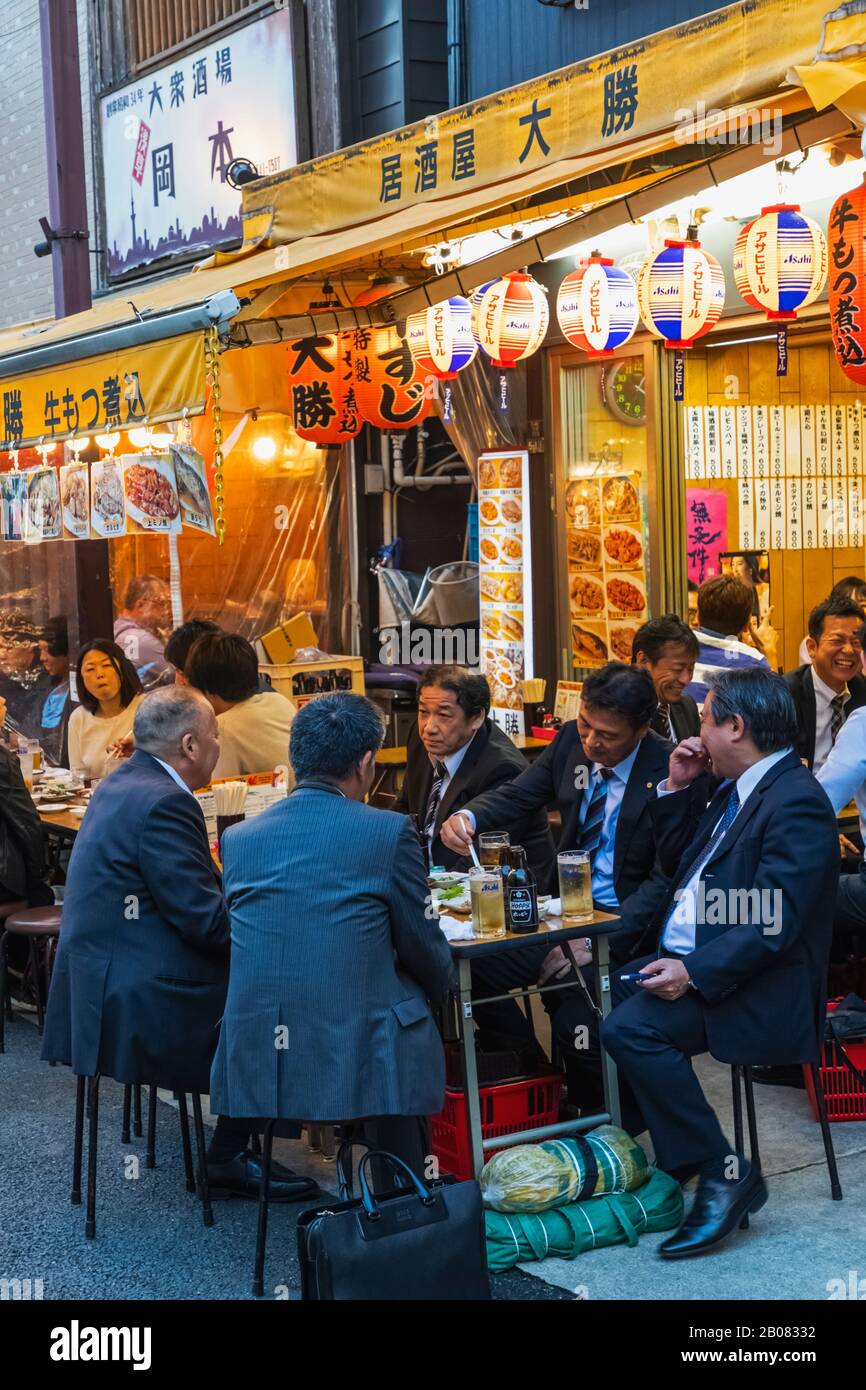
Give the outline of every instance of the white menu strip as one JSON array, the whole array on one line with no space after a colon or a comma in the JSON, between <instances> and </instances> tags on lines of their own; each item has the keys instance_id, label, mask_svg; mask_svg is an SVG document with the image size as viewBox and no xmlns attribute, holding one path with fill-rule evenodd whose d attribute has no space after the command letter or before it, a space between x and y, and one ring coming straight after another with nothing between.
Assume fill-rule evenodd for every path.
<instances>
[{"instance_id":1,"label":"white menu strip","mask_svg":"<svg viewBox=\"0 0 866 1390\"><path fill-rule=\"evenodd\" d=\"M847 474L847 433L846 410L845 406L837 404L832 407L831 465L833 477L837 479L845 478Z\"/></svg>"},{"instance_id":2,"label":"white menu strip","mask_svg":"<svg viewBox=\"0 0 866 1390\"><path fill-rule=\"evenodd\" d=\"M831 479L827 476L821 476L815 482L818 513L818 547L823 550L832 549L833 543L833 518L831 502Z\"/></svg>"},{"instance_id":3,"label":"white menu strip","mask_svg":"<svg viewBox=\"0 0 866 1390\"><path fill-rule=\"evenodd\" d=\"M771 484L767 478L759 478L755 480L754 537L754 546L757 551L766 551L770 547L771 527L771 503L770 496Z\"/></svg>"},{"instance_id":4,"label":"white menu strip","mask_svg":"<svg viewBox=\"0 0 866 1390\"><path fill-rule=\"evenodd\" d=\"M722 476L719 410L718 406L707 406L704 412L706 455L706 478L712 480L719 480Z\"/></svg>"},{"instance_id":5,"label":"white menu strip","mask_svg":"<svg viewBox=\"0 0 866 1390\"><path fill-rule=\"evenodd\" d=\"M787 549L798 550L802 548L801 485L800 477L789 477L786 482L786 505Z\"/></svg>"},{"instance_id":6,"label":"white menu strip","mask_svg":"<svg viewBox=\"0 0 866 1390\"><path fill-rule=\"evenodd\" d=\"M818 478L826 478L830 476L831 468L831 442L830 438L831 426L830 409L828 405L818 405L815 409L816 449L816 469Z\"/></svg>"},{"instance_id":7,"label":"white menu strip","mask_svg":"<svg viewBox=\"0 0 866 1390\"><path fill-rule=\"evenodd\" d=\"M754 531L754 509L753 484L751 478L745 477L739 480L738 485L739 509L739 544L742 549L750 550L755 548Z\"/></svg>"},{"instance_id":8,"label":"white menu strip","mask_svg":"<svg viewBox=\"0 0 866 1390\"><path fill-rule=\"evenodd\" d=\"M783 477L776 476L771 479L770 486L771 510L771 532L770 545L775 550L782 550L787 547L786 506L786 483Z\"/></svg>"},{"instance_id":9,"label":"white menu strip","mask_svg":"<svg viewBox=\"0 0 866 1390\"><path fill-rule=\"evenodd\" d=\"M802 526L802 549L816 549L818 545L818 512L815 477L804 477L802 481L801 506Z\"/></svg>"},{"instance_id":10,"label":"white menu strip","mask_svg":"<svg viewBox=\"0 0 866 1390\"><path fill-rule=\"evenodd\" d=\"M686 452L686 477L690 479L703 479L705 475L704 440L702 413L701 407L684 407L684 421Z\"/></svg>"},{"instance_id":11,"label":"white menu strip","mask_svg":"<svg viewBox=\"0 0 866 1390\"><path fill-rule=\"evenodd\" d=\"M769 407L770 450L770 476L776 478L785 477L785 427L784 410L779 404Z\"/></svg>"},{"instance_id":12,"label":"white menu strip","mask_svg":"<svg viewBox=\"0 0 866 1390\"><path fill-rule=\"evenodd\" d=\"M739 478L751 478L753 474L751 414L749 406L737 406L736 410L737 428L738 474Z\"/></svg>"},{"instance_id":13,"label":"white menu strip","mask_svg":"<svg viewBox=\"0 0 866 1390\"><path fill-rule=\"evenodd\" d=\"M724 406L719 409L720 427L722 478L727 479L733 479L737 477L736 416L734 406Z\"/></svg>"},{"instance_id":14,"label":"white menu strip","mask_svg":"<svg viewBox=\"0 0 866 1390\"><path fill-rule=\"evenodd\" d=\"M807 405L800 408L801 466L801 475L803 479L814 478L816 474L815 408Z\"/></svg>"},{"instance_id":15,"label":"white menu strip","mask_svg":"<svg viewBox=\"0 0 866 1390\"><path fill-rule=\"evenodd\" d=\"M788 478L801 478L801 449L800 410L798 405L789 405L784 408L785 422L785 473Z\"/></svg>"},{"instance_id":16,"label":"white menu strip","mask_svg":"<svg viewBox=\"0 0 866 1390\"><path fill-rule=\"evenodd\" d=\"M753 446L754 478L759 479L766 479L769 474L769 428L768 407L764 405L753 406Z\"/></svg>"}]
</instances>

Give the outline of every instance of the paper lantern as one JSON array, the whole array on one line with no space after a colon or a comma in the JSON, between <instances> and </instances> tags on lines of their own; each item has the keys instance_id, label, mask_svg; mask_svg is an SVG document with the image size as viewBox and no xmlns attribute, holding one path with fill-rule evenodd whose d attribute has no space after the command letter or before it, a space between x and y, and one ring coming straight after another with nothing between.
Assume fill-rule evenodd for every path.
<instances>
[{"instance_id":1,"label":"paper lantern","mask_svg":"<svg viewBox=\"0 0 866 1390\"><path fill-rule=\"evenodd\" d=\"M641 269L637 285L637 296L641 319L650 332L663 339L667 348L680 350L690 348L695 340L709 332L718 320L724 307L725 291L723 271L717 260L703 249L698 240L691 238L684 240L668 239L662 250L645 262Z\"/></svg>"},{"instance_id":2,"label":"paper lantern","mask_svg":"<svg viewBox=\"0 0 866 1390\"><path fill-rule=\"evenodd\" d=\"M511 273L488 284L481 293L474 310L475 331L480 347L500 369L512 368L535 352L540 346L547 330L549 314L546 296L541 286L529 274Z\"/></svg>"},{"instance_id":3,"label":"paper lantern","mask_svg":"<svg viewBox=\"0 0 866 1390\"><path fill-rule=\"evenodd\" d=\"M866 180L859 187L839 197L832 206L828 226L828 235L830 246L830 265L829 305L832 338L837 361L844 374L859 385L866 385Z\"/></svg>"},{"instance_id":4,"label":"paper lantern","mask_svg":"<svg viewBox=\"0 0 866 1390\"><path fill-rule=\"evenodd\" d=\"M556 311L560 328L567 340L593 358L608 358L632 338L638 322L637 293L635 282L627 272L615 266L612 260L593 254L563 280L557 295Z\"/></svg>"},{"instance_id":5,"label":"paper lantern","mask_svg":"<svg viewBox=\"0 0 866 1390\"><path fill-rule=\"evenodd\" d=\"M451 396L450 381L474 360L479 348L472 330L472 309L468 300L458 295L432 306L425 311L409 316L406 327L406 338L414 360L422 372L446 383L443 395L443 414L446 421L451 419Z\"/></svg>"},{"instance_id":6,"label":"paper lantern","mask_svg":"<svg viewBox=\"0 0 866 1390\"><path fill-rule=\"evenodd\" d=\"M289 344L288 363L288 378L294 428L299 437L320 446L336 446L348 441L359 433L362 422L356 395L350 338L347 333L306 337Z\"/></svg>"},{"instance_id":7,"label":"paper lantern","mask_svg":"<svg viewBox=\"0 0 866 1390\"><path fill-rule=\"evenodd\" d=\"M762 310L770 321L789 321L796 318L798 309L814 302L823 288L827 277L827 245L823 232L815 222L802 214L797 205L778 205L763 209L760 215L741 229L734 247L733 272L738 292L750 307Z\"/></svg>"},{"instance_id":8,"label":"paper lantern","mask_svg":"<svg viewBox=\"0 0 866 1390\"><path fill-rule=\"evenodd\" d=\"M352 344L354 381L358 405L363 420L382 430L403 430L421 422L431 409L432 394L426 390L423 373L414 359L405 336L401 336L395 326L389 326L359 327L350 334ZM391 295L402 287L398 282L382 282L372 286L353 301L353 306L362 306Z\"/></svg>"},{"instance_id":9,"label":"paper lantern","mask_svg":"<svg viewBox=\"0 0 866 1390\"><path fill-rule=\"evenodd\" d=\"M471 310L471 329L475 343L481 343L478 335L477 316L477 311L484 295L489 288L496 283L495 279L484 283L475 289L469 297L469 301Z\"/></svg>"}]
</instances>

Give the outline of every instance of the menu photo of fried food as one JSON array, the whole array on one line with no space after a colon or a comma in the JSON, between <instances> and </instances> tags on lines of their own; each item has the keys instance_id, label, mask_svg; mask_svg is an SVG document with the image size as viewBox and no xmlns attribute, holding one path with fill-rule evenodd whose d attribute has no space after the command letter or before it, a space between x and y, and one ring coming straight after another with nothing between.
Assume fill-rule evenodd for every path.
<instances>
[{"instance_id":1,"label":"menu photo of fried food","mask_svg":"<svg viewBox=\"0 0 866 1390\"><path fill-rule=\"evenodd\" d=\"M567 484L565 495L565 507L569 524L576 528L590 528L599 526L601 515L598 480L593 479L574 479Z\"/></svg>"},{"instance_id":2,"label":"menu photo of fried food","mask_svg":"<svg viewBox=\"0 0 866 1390\"><path fill-rule=\"evenodd\" d=\"M102 537L114 537L126 534L127 524L121 466L119 459L110 456L91 464L91 527L95 534Z\"/></svg>"},{"instance_id":3,"label":"menu photo of fried food","mask_svg":"<svg viewBox=\"0 0 866 1390\"><path fill-rule=\"evenodd\" d=\"M39 539L43 540L60 538L62 531L60 494L58 474L54 468L46 467L27 471L27 504L24 514L24 538L32 540Z\"/></svg>"},{"instance_id":4,"label":"menu photo of fried food","mask_svg":"<svg viewBox=\"0 0 866 1390\"><path fill-rule=\"evenodd\" d=\"M189 445L173 445L170 452L175 471L177 490L183 523L211 535L215 534L213 512L206 477L206 467L204 459L198 451Z\"/></svg>"},{"instance_id":5,"label":"menu photo of fried food","mask_svg":"<svg viewBox=\"0 0 866 1390\"><path fill-rule=\"evenodd\" d=\"M505 497L500 504L500 511L503 521L513 525L519 525L522 521L522 499L515 497Z\"/></svg>"},{"instance_id":6,"label":"menu photo of fried food","mask_svg":"<svg viewBox=\"0 0 866 1390\"><path fill-rule=\"evenodd\" d=\"M490 602L508 604L521 604L523 597L523 585L522 574L516 573L489 572L480 574L480 591L482 598Z\"/></svg>"},{"instance_id":7,"label":"menu photo of fried food","mask_svg":"<svg viewBox=\"0 0 866 1390\"><path fill-rule=\"evenodd\" d=\"M521 531L510 528L499 538L499 552L502 562L507 565L521 566L523 561L523 541Z\"/></svg>"},{"instance_id":8,"label":"menu photo of fried food","mask_svg":"<svg viewBox=\"0 0 866 1390\"><path fill-rule=\"evenodd\" d=\"M627 476L616 476L604 480L602 487L602 504L605 524L622 521L638 521L640 517L640 503L636 481Z\"/></svg>"},{"instance_id":9,"label":"menu photo of fried food","mask_svg":"<svg viewBox=\"0 0 866 1390\"><path fill-rule=\"evenodd\" d=\"M479 504L479 516L481 524L485 526L489 526L496 525L500 519L500 506L494 499L486 498Z\"/></svg>"},{"instance_id":10,"label":"menu photo of fried food","mask_svg":"<svg viewBox=\"0 0 866 1390\"><path fill-rule=\"evenodd\" d=\"M479 488L487 490L494 489L499 485L499 468L496 459L484 459L480 460L479 469Z\"/></svg>"},{"instance_id":11,"label":"menu photo of fried food","mask_svg":"<svg viewBox=\"0 0 866 1390\"><path fill-rule=\"evenodd\" d=\"M576 573L570 576L569 588L570 605L572 616L602 616L605 604L605 595L601 573L591 574Z\"/></svg>"},{"instance_id":12,"label":"menu photo of fried food","mask_svg":"<svg viewBox=\"0 0 866 1390\"><path fill-rule=\"evenodd\" d=\"M643 581L631 576L614 574L608 577L606 584L606 592L610 616L616 614L624 616L642 616L646 609L646 596Z\"/></svg>"},{"instance_id":13,"label":"menu photo of fried food","mask_svg":"<svg viewBox=\"0 0 866 1390\"><path fill-rule=\"evenodd\" d=\"M140 454L121 457L127 514L136 530L153 533L175 533L181 530L180 506L174 465L169 454Z\"/></svg>"},{"instance_id":14,"label":"menu photo of fried food","mask_svg":"<svg viewBox=\"0 0 866 1390\"><path fill-rule=\"evenodd\" d=\"M618 624L610 626L609 632L610 636L610 650L612 658L631 665L633 643L638 627L633 624Z\"/></svg>"},{"instance_id":15,"label":"menu photo of fried food","mask_svg":"<svg viewBox=\"0 0 866 1390\"><path fill-rule=\"evenodd\" d=\"M60 468L60 485L64 534L72 539L87 539L90 535L90 504L89 473L87 464L66 464Z\"/></svg>"},{"instance_id":16,"label":"menu photo of fried food","mask_svg":"<svg viewBox=\"0 0 866 1390\"><path fill-rule=\"evenodd\" d=\"M605 532L604 547L606 564L617 569L637 569L643 567L643 543L637 529L623 526L610 528Z\"/></svg>"},{"instance_id":17,"label":"menu photo of fried food","mask_svg":"<svg viewBox=\"0 0 866 1390\"><path fill-rule=\"evenodd\" d=\"M605 638L605 628L603 623L580 625L572 622L572 648L574 664L583 667L603 666L608 661L608 648Z\"/></svg>"},{"instance_id":18,"label":"menu photo of fried food","mask_svg":"<svg viewBox=\"0 0 866 1390\"><path fill-rule=\"evenodd\" d=\"M500 552L497 542L484 534L479 541L479 557L482 565L496 565L500 558Z\"/></svg>"},{"instance_id":19,"label":"menu photo of fried food","mask_svg":"<svg viewBox=\"0 0 866 1390\"><path fill-rule=\"evenodd\" d=\"M584 569L598 570L601 566L601 536L597 531L568 528L566 535L567 557L569 570Z\"/></svg>"},{"instance_id":20,"label":"menu photo of fried food","mask_svg":"<svg viewBox=\"0 0 866 1390\"><path fill-rule=\"evenodd\" d=\"M522 457L506 457L499 462L499 478L500 486L504 489L520 489L522 484Z\"/></svg>"}]
</instances>

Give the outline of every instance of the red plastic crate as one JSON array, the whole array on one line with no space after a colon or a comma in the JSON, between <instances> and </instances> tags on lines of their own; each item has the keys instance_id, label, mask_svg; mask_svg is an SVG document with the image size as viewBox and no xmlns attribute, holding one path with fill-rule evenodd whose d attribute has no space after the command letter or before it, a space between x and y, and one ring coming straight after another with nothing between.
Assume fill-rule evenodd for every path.
<instances>
[{"instance_id":1,"label":"red plastic crate","mask_svg":"<svg viewBox=\"0 0 866 1390\"><path fill-rule=\"evenodd\" d=\"M824 1042L819 1069L819 1074L824 1092L828 1121L835 1122L866 1120L866 1089L846 1065L837 1042ZM845 1045L847 1053L854 1065L866 1075L866 1042L850 1042ZM816 1096L809 1068L804 1067L805 1087L815 1120L819 1119ZM832 1011L841 1000L828 1001L828 1011Z\"/></svg>"},{"instance_id":2,"label":"red plastic crate","mask_svg":"<svg viewBox=\"0 0 866 1390\"><path fill-rule=\"evenodd\" d=\"M558 1118L562 1084L561 1076L547 1073L504 1084L479 1088L483 1139L487 1140L499 1136L555 1123ZM441 1169L462 1180L474 1177L471 1160L468 1114L465 1095L462 1090L447 1089L445 1105L440 1114L430 1118L432 1151L439 1161ZM499 1150L485 1150L485 1161Z\"/></svg>"}]
</instances>

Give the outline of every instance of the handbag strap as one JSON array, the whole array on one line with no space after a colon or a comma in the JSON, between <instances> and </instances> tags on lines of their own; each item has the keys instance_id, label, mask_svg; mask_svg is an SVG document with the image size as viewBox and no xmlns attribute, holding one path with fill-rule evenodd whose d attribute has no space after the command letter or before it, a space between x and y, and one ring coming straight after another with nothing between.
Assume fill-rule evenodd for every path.
<instances>
[{"instance_id":1,"label":"handbag strap","mask_svg":"<svg viewBox=\"0 0 866 1390\"><path fill-rule=\"evenodd\" d=\"M358 1172L362 1201L367 1217L374 1218L379 1215L375 1199L370 1187L367 1174L367 1168L374 1158L389 1164L398 1172L407 1176L419 1197L427 1206L435 1201L435 1197L407 1164L400 1158L386 1150L369 1148L360 1161Z\"/></svg>"}]
</instances>

